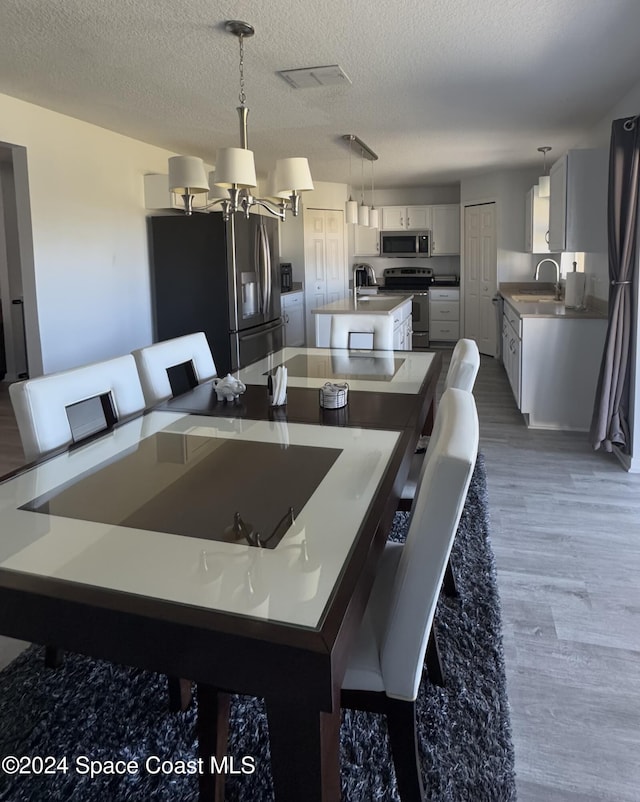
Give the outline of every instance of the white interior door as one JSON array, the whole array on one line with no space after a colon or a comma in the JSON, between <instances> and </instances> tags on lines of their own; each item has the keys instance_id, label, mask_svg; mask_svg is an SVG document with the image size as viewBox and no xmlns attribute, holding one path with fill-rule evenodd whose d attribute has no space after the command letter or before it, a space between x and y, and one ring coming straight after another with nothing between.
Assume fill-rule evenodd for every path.
<instances>
[{"instance_id":1,"label":"white interior door","mask_svg":"<svg viewBox=\"0 0 640 802\"><path fill-rule=\"evenodd\" d=\"M306 316L306 343L315 343L315 319L310 310L344 298L348 291L348 279L344 243L344 214L342 210L304 209L304 217Z\"/></svg>"},{"instance_id":2,"label":"white interior door","mask_svg":"<svg viewBox=\"0 0 640 802\"><path fill-rule=\"evenodd\" d=\"M497 331L495 309L492 300L497 291L497 251L495 203L464 206L464 262L463 266L464 284L464 336L475 340L481 353L495 356L497 352Z\"/></svg>"}]
</instances>

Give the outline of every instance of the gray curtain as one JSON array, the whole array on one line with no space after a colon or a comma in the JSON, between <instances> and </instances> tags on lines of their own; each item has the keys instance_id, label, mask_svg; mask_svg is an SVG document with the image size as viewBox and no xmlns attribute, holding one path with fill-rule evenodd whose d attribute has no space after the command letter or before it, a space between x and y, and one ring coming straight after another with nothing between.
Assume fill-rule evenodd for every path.
<instances>
[{"instance_id":1,"label":"gray curtain","mask_svg":"<svg viewBox=\"0 0 640 802\"><path fill-rule=\"evenodd\" d=\"M636 245L637 241L638 199L640 184L640 116L613 121L610 148L608 205L608 246L610 286L609 293L608 326L590 433L590 439L594 449L603 448L610 452L615 443L627 454L630 442L629 429L630 365L632 326L635 315L633 290L638 277Z\"/></svg>"}]
</instances>

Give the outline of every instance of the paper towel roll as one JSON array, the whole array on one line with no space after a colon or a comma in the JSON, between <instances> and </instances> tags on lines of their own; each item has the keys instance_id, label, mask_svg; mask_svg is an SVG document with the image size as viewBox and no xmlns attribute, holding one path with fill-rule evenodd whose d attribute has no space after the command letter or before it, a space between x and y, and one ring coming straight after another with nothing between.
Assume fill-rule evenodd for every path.
<instances>
[{"instance_id":1,"label":"paper towel roll","mask_svg":"<svg viewBox=\"0 0 640 802\"><path fill-rule=\"evenodd\" d=\"M573 272L567 273L565 291L565 307L570 308L576 308L582 306L584 298L585 284L585 273Z\"/></svg>"}]
</instances>

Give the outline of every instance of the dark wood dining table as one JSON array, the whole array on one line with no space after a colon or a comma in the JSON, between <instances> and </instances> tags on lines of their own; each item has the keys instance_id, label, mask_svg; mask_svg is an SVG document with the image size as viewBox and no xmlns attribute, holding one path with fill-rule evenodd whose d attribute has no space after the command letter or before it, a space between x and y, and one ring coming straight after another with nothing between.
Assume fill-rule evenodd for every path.
<instances>
[{"instance_id":1,"label":"dark wood dining table","mask_svg":"<svg viewBox=\"0 0 640 802\"><path fill-rule=\"evenodd\" d=\"M339 734L341 685L353 636L359 625L416 442L432 416L441 355L398 352L384 363L385 379L371 378L372 360L348 380L341 376L355 365L329 359L322 370L313 359L305 365L295 357L332 357L321 349L288 349L240 372L248 388L236 403L218 402L209 383L101 436L13 474L0 482L0 633L195 681L198 687L200 752L214 748L215 688L266 699L275 800L340 800ZM326 381L342 381L350 383L347 411L320 409L317 389ZM288 362L287 407L272 408L266 392L267 373ZM213 799L215 776L200 775L200 799Z\"/></svg>"}]
</instances>

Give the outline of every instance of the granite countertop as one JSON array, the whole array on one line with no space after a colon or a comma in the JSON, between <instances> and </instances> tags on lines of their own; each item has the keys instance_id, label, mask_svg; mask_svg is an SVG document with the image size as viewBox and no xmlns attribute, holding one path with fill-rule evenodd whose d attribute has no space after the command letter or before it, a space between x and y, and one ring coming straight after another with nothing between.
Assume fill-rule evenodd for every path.
<instances>
[{"instance_id":1,"label":"granite countertop","mask_svg":"<svg viewBox=\"0 0 640 802\"><path fill-rule=\"evenodd\" d=\"M549 300L539 301L534 297L530 300L520 299L521 295L535 291L541 296L546 295L553 299L554 293L554 287L553 283L537 282L533 283L500 283L499 292L503 298L517 313L521 318L528 317L535 317L577 319L607 319L606 303L591 297L587 298L587 309L566 308L563 301Z\"/></svg>"},{"instance_id":2,"label":"granite countertop","mask_svg":"<svg viewBox=\"0 0 640 802\"><path fill-rule=\"evenodd\" d=\"M355 302L352 294L342 299L311 310L312 314L351 314L355 313L372 314L390 314L413 297L411 293L405 294L381 295L371 295L359 296Z\"/></svg>"}]
</instances>

